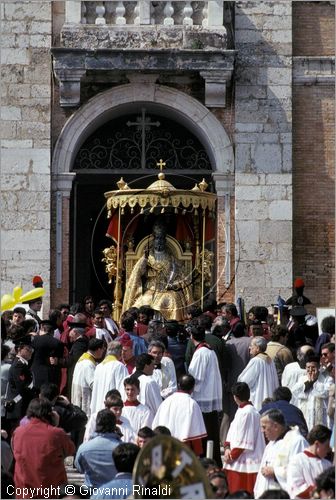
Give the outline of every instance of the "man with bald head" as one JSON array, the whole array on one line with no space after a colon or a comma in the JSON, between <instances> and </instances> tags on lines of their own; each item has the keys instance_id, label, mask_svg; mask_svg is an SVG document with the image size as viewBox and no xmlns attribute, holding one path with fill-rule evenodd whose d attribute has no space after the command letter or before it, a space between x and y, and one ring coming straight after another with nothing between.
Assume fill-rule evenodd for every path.
<instances>
[{"instance_id":1,"label":"man with bald head","mask_svg":"<svg viewBox=\"0 0 336 500\"><path fill-rule=\"evenodd\" d=\"M238 378L238 382L243 382L247 383L250 389L250 400L257 410L261 409L263 400L266 398L272 397L273 392L279 385L277 373L273 360L266 354L267 343L266 338L259 336L253 338L249 347L251 359Z\"/></svg>"},{"instance_id":2,"label":"man with bald head","mask_svg":"<svg viewBox=\"0 0 336 500\"><path fill-rule=\"evenodd\" d=\"M288 387L291 391L300 378L306 373L305 368L305 360L306 356L309 352L314 353L313 347L309 345L305 345L297 348L297 361L290 363L285 366L282 376L281 381L281 385Z\"/></svg>"}]
</instances>

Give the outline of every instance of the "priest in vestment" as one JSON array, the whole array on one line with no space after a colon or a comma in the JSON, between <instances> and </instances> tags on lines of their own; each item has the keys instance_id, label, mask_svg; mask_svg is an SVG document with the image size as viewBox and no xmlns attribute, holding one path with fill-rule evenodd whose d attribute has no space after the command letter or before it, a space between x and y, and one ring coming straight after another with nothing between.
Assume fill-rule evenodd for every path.
<instances>
[{"instance_id":1,"label":"priest in vestment","mask_svg":"<svg viewBox=\"0 0 336 500\"><path fill-rule=\"evenodd\" d=\"M309 430L314 426L318 424L329 426L329 420L327 412L329 394L329 390L333 383L333 379L329 376L322 375L319 370L319 356L311 356L307 357L306 366L306 374L294 385L292 392L292 403L300 408L306 420L308 429Z\"/></svg>"},{"instance_id":2,"label":"priest in vestment","mask_svg":"<svg viewBox=\"0 0 336 500\"><path fill-rule=\"evenodd\" d=\"M287 473L289 460L295 455L304 450L308 443L300 433L297 427L292 429L286 427L284 416L280 410L276 409L272 409L265 412L261 417L261 423L262 431L269 442L264 451L254 488L254 497L259 498L265 490L272 489L287 489Z\"/></svg>"},{"instance_id":3,"label":"priest in vestment","mask_svg":"<svg viewBox=\"0 0 336 500\"><path fill-rule=\"evenodd\" d=\"M265 447L265 440L261 430L259 413L254 407L250 401L250 391L248 385L243 382L239 382L232 387L232 393L238 408L227 435L227 440L224 444L224 467L228 483L229 492L233 493L239 490L244 490L248 491L252 494Z\"/></svg>"},{"instance_id":4,"label":"priest in vestment","mask_svg":"<svg viewBox=\"0 0 336 500\"><path fill-rule=\"evenodd\" d=\"M215 353L206 342L205 329L200 326L192 326L190 330L191 339L196 348L187 372L195 378L195 386L193 396L199 405L203 415L204 421L208 436L208 439L214 441L214 453L213 457L216 461L219 467L222 467L222 463L220 451L219 428L219 421L218 412L222 411L222 384L218 361Z\"/></svg>"},{"instance_id":5,"label":"priest in vestment","mask_svg":"<svg viewBox=\"0 0 336 500\"><path fill-rule=\"evenodd\" d=\"M170 431L172 436L182 441L190 446L196 455L200 455L203 451L202 442L202 438L206 438L207 434L201 410L197 402L191 397L195 384L195 379L190 375L183 375L179 382L179 390L163 401L158 409L152 425L153 429L158 426L166 426Z\"/></svg>"},{"instance_id":6,"label":"priest in vestment","mask_svg":"<svg viewBox=\"0 0 336 500\"><path fill-rule=\"evenodd\" d=\"M113 341L108 344L106 356L104 360L98 365L95 372L93 386L91 402L91 414L95 413L104 408L105 395L109 390L116 389L120 392L123 390L123 381L128 375L127 369L121 360L122 345L117 341Z\"/></svg>"},{"instance_id":7,"label":"priest in vestment","mask_svg":"<svg viewBox=\"0 0 336 500\"><path fill-rule=\"evenodd\" d=\"M128 281L127 280L122 310L125 311L131 307L140 307L146 305L157 311L159 311L166 320L170 320L174 319L181 322L185 317L187 306L192 303L191 278L183 275L179 263L171 253L166 241L167 229L164 223L163 219L158 219L153 226L153 232L154 238L152 246L148 249L150 254L142 256L134 267Z\"/></svg>"},{"instance_id":8,"label":"priest in vestment","mask_svg":"<svg viewBox=\"0 0 336 500\"><path fill-rule=\"evenodd\" d=\"M92 390L95 370L98 362L103 356L105 351L103 339L93 338L89 340L88 351L80 357L75 366L72 383L71 394L71 402L81 408L89 418L90 415L90 409Z\"/></svg>"},{"instance_id":9,"label":"priest in vestment","mask_svg":"<svg viewBox=\"0 0 336 500\"><path fill-rule=\"evenodd\" d=\"M307 438L309 445L304 451L294 456L289 462L287 478L287 490L291 498L301 498L306 499L311 498L311 494L315 488L316 484L315 481L318 475L333 465L331 462L325 458L330 451L330 443L331 431L326 427L322 425L316 425L309 433Z\"/></svg>"},{"instance_id":10,"label":"priest in vestment","mask_svg":"<svg viewBox=\"0 0 336 500\"><path fill-rule=\"evenodd\" d=\"M266 354L267 342L264 337L254 337L251 342L249 349L252 357L248 364L239 376L237 381L247 383L250 389L250 399L252 403L257 410L261 409L263 400L268 397L272 397L274 391L279 385L278 377L273 360Z\"/></svg>"}]
</instances>

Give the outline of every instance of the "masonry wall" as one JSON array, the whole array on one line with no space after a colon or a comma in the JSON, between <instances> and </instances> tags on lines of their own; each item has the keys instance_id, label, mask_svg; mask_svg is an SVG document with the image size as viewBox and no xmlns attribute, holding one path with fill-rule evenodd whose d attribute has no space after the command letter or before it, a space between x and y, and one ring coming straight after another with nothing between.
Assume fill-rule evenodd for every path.
<instances>
[{"instance_id":1,"label":"masonry wall","mask_svg":"<svg viewBox=\"0 0 336 500\"><path fill-rule=\"evenodd\" d=\"M3 293L10 293L15 285L21 284L24 291L32 290L32 277L37 274L42 276L46 290L44 302L44 312L49 310L50 256L50 110L51 72L49 51L51 40L51 2L47 1L19 1L1 2L1 136L2 226L1 278Z\"/></svg>"},{"instance_id":2,"label":"masonry wall","mask_svg":"<svg viewBox=\"0 0 336 500\"><path fill-rule=\"evenodd\" d=\"M335 255L335 141L335 90L334 83L327 83L321 79L309 85L297 84L293 85L293 195L294 201L293 226L293 268L295 276L302 276L306 284L306 294L316 306L326 307L335 305L335 273L334 269ZM293 6L293 50L295 56L323 56L322 61L335 54L335 6L328 2L295 2Z\"/></svg>"},{"instance_id":3,"label":"masonry wall","mask_svg":"<svg viewBox=\"0 0 336 500\"><path fill-rule=\"evenodd\" d=\"M254 305L269 305L275 301L279 293L286 298L291 295L292 273L292 72L292 11L291 2L284 1L274 2L261 2L235 2L235 46L237 50L235 100L236 125L235 142L235 154L236 280L236 294L241 293L245 300L247 307Z\"/></svg>"}]
</instances>

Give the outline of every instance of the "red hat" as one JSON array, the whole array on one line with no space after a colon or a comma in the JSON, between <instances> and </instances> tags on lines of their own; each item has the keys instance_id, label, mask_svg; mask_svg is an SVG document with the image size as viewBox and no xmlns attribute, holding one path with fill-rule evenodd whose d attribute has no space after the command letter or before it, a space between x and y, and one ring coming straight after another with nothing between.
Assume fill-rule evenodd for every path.
<instances>
[{"instance_id":1,"label":"red hat","mask_svg":"<svg viewBox=\"0 0 336 500\"><path fill-rule=\"evenodd\" d=\"M42 276L34 276L32 281L33 285L40 284L38 283L43 283L43 281L41 277Z\"/></svg>"},{"instance_id":2,"label":"red hat","mask_svg":"<svg viewBox=\"0 0 336 500\"><path fill-rule=\"evenodd\" d=\"M294 288L300 288L305 286L305 284L302 278L296 278L294 282Z\"/></svg>"},{"instance_id":3,"label":"red hat","mask_svg":"<svg viewBox=\"0 0 336 500\"><path fill-rule=\"evenodd\" d=\"M126 333L120 337L116 340L120 340L119 341L123 347L133 347L133 342L130 336Z\"/></svg>"}]
</instances>

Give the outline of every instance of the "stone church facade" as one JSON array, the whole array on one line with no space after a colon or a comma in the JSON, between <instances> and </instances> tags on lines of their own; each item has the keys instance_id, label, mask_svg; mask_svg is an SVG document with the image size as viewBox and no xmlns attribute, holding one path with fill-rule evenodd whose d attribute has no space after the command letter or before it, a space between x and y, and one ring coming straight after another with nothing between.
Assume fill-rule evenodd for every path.
<instances>
[{"instance_id":1,"label":"stone church facade","mask_svg":"<svg viewBox=\"0 0 336 500\"><path fill-rule=\"evenodd\" d=\"M32 275L41 274L46 286L45 308L66 301L74 302L90 292L100 298L111 293L101 269L101 250L110 243L104 236L107 224L103 193L114 189L121 175L135 186L148 178L149 185L158 175L155 164L139 154L137 164L131 165L131 146L121 148L111 163L93 159L93 148L98 145L112 157L117 143L127 136L129 141L141 136L130 135L133 122L150 134L156 122L167 127L159 135L161 147L154 156L159 160L164 153L163 138L168 136L170 144L189 143L204 161L167 163L166 174L172 183L193 187L191 180L205 178L217 196L214 287L218 301L233 301L240 293L248 305L273 303L279 294L286 298L291 294L293 277L302 276L306 283L306 294L316 306L334 306L334 148L335 2L239 1L176 2L140 0L136 2L104 1L26 1L3 1L1 5L1 82L2 284L4 294L20 282L25 290L30 289Z\"/></svg>"}]
</instances>

